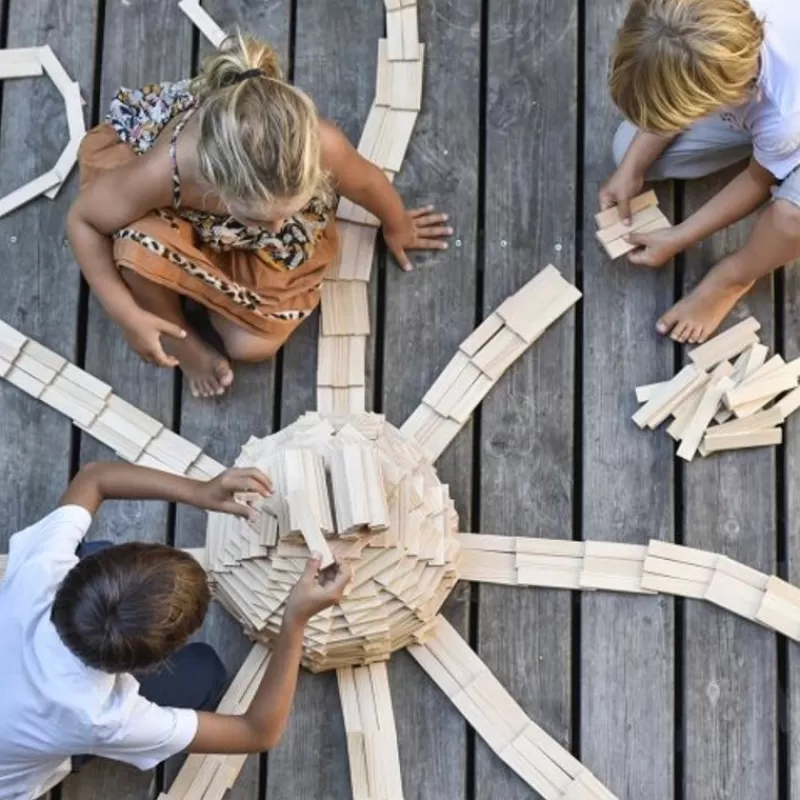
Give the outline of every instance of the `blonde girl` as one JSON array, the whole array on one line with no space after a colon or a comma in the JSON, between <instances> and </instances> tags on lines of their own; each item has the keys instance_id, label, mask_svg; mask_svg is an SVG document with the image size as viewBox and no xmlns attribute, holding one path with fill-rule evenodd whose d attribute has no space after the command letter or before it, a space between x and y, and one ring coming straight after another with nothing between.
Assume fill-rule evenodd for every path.
<instances>
[{"instance_id":1,"label":"blonde girl","mask_svg":"<svg viewBox=\"0 0 800 800\"><path fill-rule=\"evenodd\" d=\"M658 268L682 250L751 214L770 198L745 245L714 266L694 290L659 318L656 330L681 342L704 342L756 280L800 256L800 2L796 0L633 0L612 54L610 85L612 98L627 119L617 133L613 149L618 168L599 193L602 208L618 204L624 219L629 215L629 199L640 191L645 179L698 178L743 161L745 165L738 175L705 205L672 229L629 237L638 248L628 257L634 264Z\"/></svg>"},{"instance_id":2,"label":"blonde girl","mask_svg":"<svg viewBox=\"0 0 800 800\"><path fill-rule=\"evenodd\" d=\"M193 395L208 397L223 394L235 378L229 360L260 361L272 357L295 329L319 304L319 285L338 248L334 217L336 191L371 211L381 220L386 243L402 268L411 269L406 249L445 249L446 217L428 208L408 211L382 171L362 158L333 124L319 118L313 102L302 92L283 81L274 50L242 33L230 38L205 64L197 80L119 91L105 122L87 135L80 150L81 190L68 216L68 234L81 269L104 308L121 327L131 347L144 359L163 367L181 366ZM188 325L183 310L183 297L204 305L229 357L218 353Z\"/></svg>"}]
</instances>

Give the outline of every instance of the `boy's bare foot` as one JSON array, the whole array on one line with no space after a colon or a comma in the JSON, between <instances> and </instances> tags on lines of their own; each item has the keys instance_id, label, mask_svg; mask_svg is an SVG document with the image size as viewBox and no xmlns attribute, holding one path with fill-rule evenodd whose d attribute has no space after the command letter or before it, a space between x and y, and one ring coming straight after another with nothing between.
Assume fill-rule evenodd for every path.
<instances>
[{"instance_id":1,"label":"boy's bare foot","mask_svg":"<svg viewBox=\"0 0 800 800\"><path fill-rule=\"evenodd\" d=\"M163 338L165 349L179 360L181 368L187 380L191 394L196 397L212 397L222 395L233 384L234 374L228 361L194 332L188 328L186 337L181 340Z\"/></svg>"},{"instance_id":2,"label":"boy's bare foot","mask_svg":"<svg viewBox=\"0 0 800 800\"><path fill-rule=\"evenodd\" d=\"M753 283L744 284L731 282L717 272L715 268L684 298L677 303L657 321L656 328L661 335L669 335L675 342L697 344L705 341L716 329L740 298L752 287Z\"/></svg>"}]
</instances>

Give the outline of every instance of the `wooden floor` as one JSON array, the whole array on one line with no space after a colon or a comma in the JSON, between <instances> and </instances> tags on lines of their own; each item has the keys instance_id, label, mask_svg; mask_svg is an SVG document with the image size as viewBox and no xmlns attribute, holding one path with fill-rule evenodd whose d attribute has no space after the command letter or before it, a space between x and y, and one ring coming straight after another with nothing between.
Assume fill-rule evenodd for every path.
<instances>
[{"instance_id":1,"label":"wooden floor","mask_svg":"<svg viewBox=\"0 0 800 800\"><path fill-rule=\"evenodd\" d=\"M369 354L372 403L396 423L404 419L477 321L549 261L583 288L585 300L510 371L440 462L443 479L451 484L465 531L645 543L651 536L721 551L765 572L778 572L800 582L800 426L790 421L782 451L735 454L685 466L676 463L666 436L641 433L631 423L633 386L667 378L683 355L653 334L654 321L714 260L740 242L747 229L728 231L663 271L635 271L622 262L609 264L594 242L592 219L599 184L611 170L609 147L617 118L604 88L608 50L626 0L420 0L421 38L428 44L424 108L399 186L409 205L436 203L451 214L457 231L451 250L406 276L382 260L372 291L376 334ZM619 796L628 800L800 800L800 659L793 645L727 613L689 601L459 585L446 613L535 720L576 753ZM65 216L76 187L76 177L56 201L40 200L0 222L3 261L0 317L80 363L139 405L228 463L250 434L264 435L314 407L316 319L304 325L274 364L239 371L231 398L215 403L193 401L174 374L142 365L82 285L65 236ZM0 31L8 47L49 43L84 90L89 120L101 118L116 88L190 75L204 49L174 0L2 0ZM222 26L240 24L274 43L321 109L356 140L374 92L375 45L385 26L382 0L207 0L205 5ZM473 734L410 658L400 653L390 667L407 800L512 800L534 796ZM0 535L2 539L49 511L80 462L109 455L56 414L4 384L0 388ZM334 676L303 676L292 722L281 745L265 758L250 758L231 800L343 800L349 796L345 741ZM42 79L5 84L0 111L0 192L45 171L65 141L66 122L56 92ZM203 518L195 511L134 502L110 504L99 517L93 537L201 545ZM737 313L755 313L767 340L791 358L800 352L800 306L796 272L772 284L764 282ZM149 774L98 761L60 788L63 800L154 798L176 765ZM247 648L235 625L217 608L203 631L235 671ZM661 203L677 217L699 206L714 188L712 183L665 187Z\"/></svg>"}]
</instances>

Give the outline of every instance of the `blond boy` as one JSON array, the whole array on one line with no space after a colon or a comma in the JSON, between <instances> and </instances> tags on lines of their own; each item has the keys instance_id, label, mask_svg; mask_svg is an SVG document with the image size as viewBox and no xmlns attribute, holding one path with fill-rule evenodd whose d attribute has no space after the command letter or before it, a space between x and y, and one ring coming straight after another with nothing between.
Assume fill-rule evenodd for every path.
<instances>
[{"instance_id":1,"label":"blond boy","mask_svg":"<svg viewBox=\"0 0 800 800\"><path fill-rule=\"evenodd\" d=\"M755 281L800 256L800 2L796 0L634 0L618 35L611 60L610 87L612 98L626 118L615 137L614 155L618 168L599 192L601 208L619 205L623 218L629 218L629 199L639 192L645 180L699 178L748 159L746 167L710 201L674 228L645 235L631 234L631 241L639 247L628 258L635 264L658 268L682 250L751 214L770 198L745 245L714 266L695 289L658 319L657 330L681 342L704 342Z\"/></svg>"}]
</instances>

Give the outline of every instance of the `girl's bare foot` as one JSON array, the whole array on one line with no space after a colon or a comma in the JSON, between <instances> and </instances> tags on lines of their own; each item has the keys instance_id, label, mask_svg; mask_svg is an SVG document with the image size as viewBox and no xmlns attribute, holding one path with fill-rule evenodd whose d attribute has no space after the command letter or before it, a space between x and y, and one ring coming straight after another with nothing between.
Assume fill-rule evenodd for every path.
<instances>
[{"instance_id":1,"label":"girl's bare foot","mask_svg":"<svg viewBox=\"0 0 800 800\"><path fill-rule=\"evenodd\" d=\"M196 397L212 397L222 395L233 384L234 374L228 361L194 332L188 328L186 337L182 340L164 340L165 349L179 360L181 369L187 379L191 394Z\"/></svg>"},{"instance_id":2,"label":"girl's bare foot","mask_svg":"<svg viewBox=\"0 0 800 800\"><path fill-rule=\"evenodd\" d=\"M657 321L656 328L661 335L669 335L675 342L697 344L705 341L716 329L740 298L752 287L753 283L736 283L727 279L715 268L684 298L677 303Z\"/></svg>"}]
</instances>

